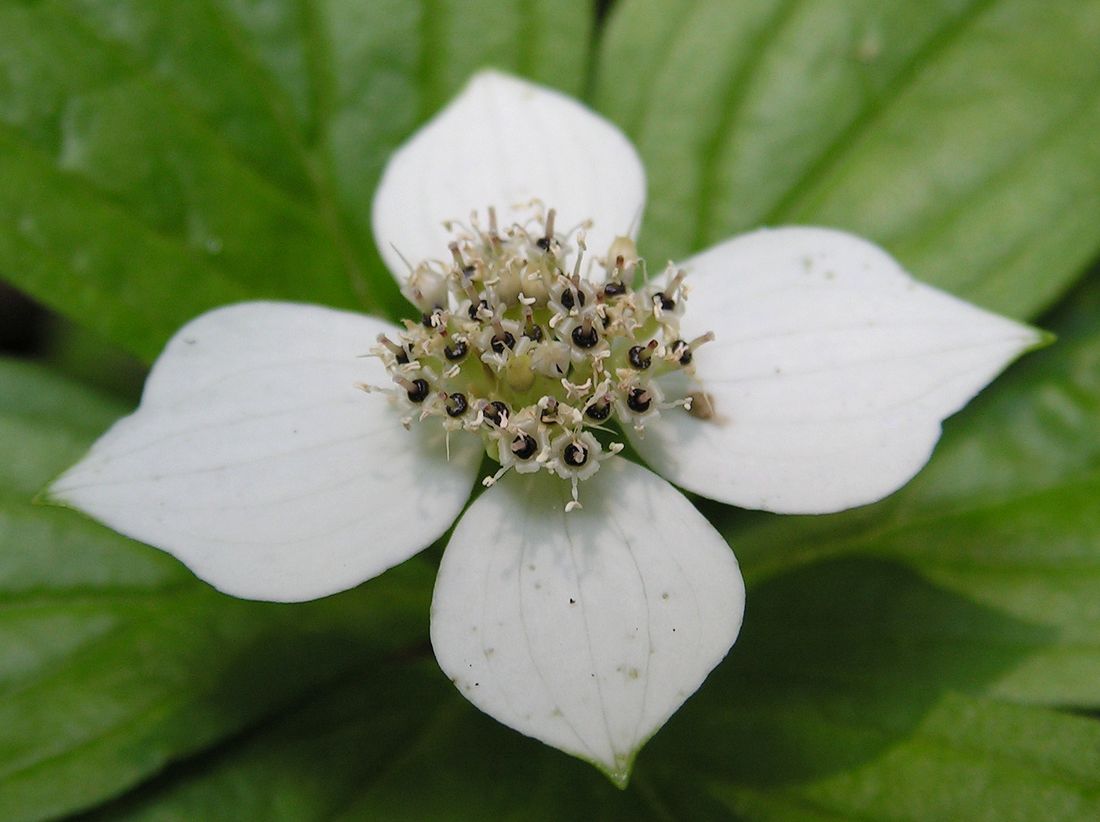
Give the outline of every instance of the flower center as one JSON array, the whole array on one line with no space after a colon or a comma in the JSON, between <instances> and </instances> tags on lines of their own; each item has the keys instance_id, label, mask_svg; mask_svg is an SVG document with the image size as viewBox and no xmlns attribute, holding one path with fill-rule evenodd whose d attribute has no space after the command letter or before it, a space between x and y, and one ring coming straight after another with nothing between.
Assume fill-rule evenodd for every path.
<instances>
[{"instance_id":1,"label":"flower center","mask_svg":"<svg viewBox=\"0 0 1100 822\"><path fill-rule=\"evenodd\" d=\"M595 474L601 462L622 450L617 428L629 425L641 434L666 408L691 408L692 396L667 400L658 379L675 371L691 372L694 349L714 337L709 333L687 342L680 337L679 325L686 297L683 272L670 268L663 284L645 283L645 266L628 237L618 237L604 257L587 257L583 225L564 234L555 233L555 212L532 204L536 214L526 223L499 229L494 209L489 208L487 228L473 214L469 225L451 223L450 261L423 261L413 269L402 292L423 312L419 321L406 320L397 340L381 336L372 352L382 360L398 388L387 390L404 410L404 425L434 421L447 431L480 435L489 456L502 467L483 484L492 485L511 469L523 474L544 469L572 482L572 499L566 510L578 507L578 482Z\"/></svg>"}]
</instances>

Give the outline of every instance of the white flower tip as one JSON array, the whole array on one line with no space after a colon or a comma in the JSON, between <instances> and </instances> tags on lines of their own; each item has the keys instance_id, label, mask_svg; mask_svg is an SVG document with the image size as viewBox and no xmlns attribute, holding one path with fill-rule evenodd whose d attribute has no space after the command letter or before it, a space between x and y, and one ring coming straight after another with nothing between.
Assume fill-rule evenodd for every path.
<instances>
[{"instance_id":1,"label":"white flower tip","mask_svg":"<svg viewBox=\"0 0 1100 822\"><path fill-rule=\"evenodd\" d=\"M611 782L614 786L621 790L625 790L628 786L638 748L627 755L616 756L614 763L592 762Z\"/></svg>"},{"instance_id":2,"label":"white flower tip","mask_svg":"<svg viewBox=\"0 0 1100 822\"><path fill-rule=\"evenodd\" d=\"M522 78L492 66L487 66L475 71L465 83L458 96L462 95L476 89L497 85L515 90L525 95L533 95L538 86Z\"/></svg>"},{"instance_id":3,"label":"white flower tip","mask_svg":"<svg viewBox=\"0 0 1100 822\"><path fill-rule=\"evenodd\" d=\"M743 579L728 545L688 501L668 483L634 463L611 459L585 486L585 507L566 515L562 509L570 495L564 483L541 474L509 475L472 504L456 527L442 560L433 598L431 640L440 666L467 700L506 725L595 765L619 788L626 786L636 753L698 687L729 650L739 630L744 603Z\"/></svg>"},{"instance_id":4,"label":"white flower tip","mask_svg":"<svg viewBox=\"0 0 1100 822\"><path fill-rule=\"evenodd\" d=\"M722 502L783 513L821 514L876 502L906 484L930 459L944 419L958 411L1007 366L1024 353L1052 342L1050 335L916 281L883 249L850 233L826 228L791 227L759 230L727 241L682 264L693 272L697 299L684 319L684 335L714 330L718 337L698 351L694 363L700 391L713 401L704 406L697 392L689 413L667 415L644 441L629 430L641 455L677 484Z\"/></svg>"},{"instance_id":5,"label":"white flower tip","mask_svg":"<svg viewBox=\"0 0 1100 822\"><path fill-rule=\"evenodd\" d=\"M397 279L405 279L409 266L394 249L414 263L445 256L449 236L444 224L495 208L501 226L529 220L532 201L557 211L557 223L564 231L593 222L588 245L603 254L618 233L636 232L645 197L645 172L635 148L617 127L566 94L491 68L475 73L458 95L393 153L384 170L372 204L372 224L378 250Z\"/></svg>"}]
</instances>

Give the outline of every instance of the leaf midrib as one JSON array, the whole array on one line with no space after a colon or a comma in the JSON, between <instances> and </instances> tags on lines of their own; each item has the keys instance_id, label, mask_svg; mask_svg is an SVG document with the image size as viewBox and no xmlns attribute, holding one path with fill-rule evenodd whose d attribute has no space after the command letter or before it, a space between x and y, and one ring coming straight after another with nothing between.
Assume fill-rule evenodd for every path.
<instances>
[{"instance_id":1,"label":"leaf midrib","mask_svg":"<svg viewBox=\"0 0 1100 822\"><path fill-rule=\"evenodd\" d=\"M797 206L798 202L824 178L857 140L877 120L896 104L903 91L914 84L922 75L924 68L957 41L975 21L1000 0L975 0L957 16L950 19L917 50L876 94L870 97L849 124L831 141L812 163L758 222L764 225L780 224Z\"/></svg>"}]
</instances>

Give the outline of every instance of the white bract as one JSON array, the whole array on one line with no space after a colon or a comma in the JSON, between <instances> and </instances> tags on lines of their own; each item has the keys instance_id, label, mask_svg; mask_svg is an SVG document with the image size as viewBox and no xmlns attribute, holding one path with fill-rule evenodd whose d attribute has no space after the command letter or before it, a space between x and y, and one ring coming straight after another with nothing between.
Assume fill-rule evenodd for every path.
<instances>
[{"instance_id":1,"label":"white bract","mask_svg":"<svg viewBox=\"0 0 1100 822\"><path fill-rule=\"evenodd\" d=\"M634 149L615 127L566 96L496 73L483 73L391 157L373 204L377 246L418 310L406 326L316 306L260 302L224 307L199 317L174 335L152 370L139 409L104 435L83 460L54 483L50 494L132 537L169 551L218 589L240 597L296 602L348 589L417 553L459 520L442 559L432 605L431 636L440 666L470 701L503 723L601 767L617 784L625 784L635 753L724 658L740 628L745 590L734 556L716 531L667 480L617 455L622 435L666 479L716 501L780 512L823 513L873 502L905 484L928 460L942 422L1039 337L1035 331L915 282L883 250L843 232L819 228L764 229L721 244L645 283L633 243L644 201L644 173ZM484 478L489 488L462 514L486 453L501 465Z\"/></svg>"}]
</instances>

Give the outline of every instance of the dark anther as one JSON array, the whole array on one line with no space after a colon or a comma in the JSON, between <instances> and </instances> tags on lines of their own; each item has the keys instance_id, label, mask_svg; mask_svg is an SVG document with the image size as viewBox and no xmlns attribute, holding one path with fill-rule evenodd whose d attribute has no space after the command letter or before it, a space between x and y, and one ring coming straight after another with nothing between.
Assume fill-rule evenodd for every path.
<instances>
[{"instance_id":1,"label":"dark anther","mask_svg":"<svg viewBox=\"0 0 1100 822\"><path fill-rule=\"evenodd\" d=\"M558 402L554 398L549 398L545 408L542 409L540 413L540 420L544 423L551 424L557 421Z\"/></svg>"},{"instance_id":2,"label":"dark anther","mask_svg":"<svg viewBox=\"0 0 1100 822\"><path fill-rule=\"evenodd\" d=\"M651 402L651 398L643 388L632 388L628 394L627 399L627 404L630 409L638 413L644 413L650 408Z\"/></svg>"},{"instance_id":3,"label":"dark anther","mask_svg":"<svg viewBox=\"0 0 1100 822\"><path fill-rule=\"evenodd\" d=\"M676 304L675 301L670 298L663 292L657 292L654 296L654 300L658 300L662 310L666 311L670 311L674 309Z\"/></svg>"},{"instance_id":4,"label":"dark anther","mask_svg":"<svg viewBox=\"0 0 1100 822\"><path fill-rule=\"evenodd\" d=\"M470 278L476 273L476 269L474 265L466 265L462 270L465 277Z\"/></svg>"},{"instance_id":5,"label":"dark anther","mask_svg":"<svg viewBox=\"0 0 1100 822\"><path fill-rule=\"evenodd\" d=\"M430 389L429 385L425 379L416 379L412 381L413 388L407 391L407 395L410 401L416 403L421 403L426 399L429 393Z\"/></svg>"},{"instance_id":6,"label":"dark anther","mask_svg":"<svg viewBox=\"0 0 1100 822\"><path fill-rule=\"evenodd\" d=\"M511 451L519 460L526 460L532 457L535 453L537 449L537 443L535 439L529 435L525 434L520 434L515 437L511 445Z\"/></svg>"},{"instance_id":7,"label":"dark anther","mask_svg":"<svg viewBox=\"0 0 1100 822\"><path fill-rule=\"evenodd\" d=\"M456 339L452 345L449 344L444 347L444 355L447 360L454 362L462 359L466 354L468 350L467 343L463 340Z\"/></svg>"},{"instance_id":8,"label":"dark anther","mask_svg":"<svg viewBox=\"0 0 1100 822\"><path fill-rule=\"evenodd\" d=\"M433 313L423 313L421 317L421 324L426 328L430 329L434 327L433 322Z\"/></svg>"},{"instance_id":9,"label":"dark anther","mask_svg":"<svg viewBox=\"0 0 1100 822\"><path fill-rule=\"evenodd\" d=\"M497 426L501 425L504 418L511 413L508 407L503 401L492 401L483 411L484 417Z\"/></svg>"},{"instance_id":10,"label":"dark anther","mask_svg":"<svg viewBox=\"0 0 1100 822\"><path fill-rule=\"evenodd\" d=\"M688 366L692 361L693 357L693 353L688 343L681 339L677 339L671 346L673 355L677 357L681 365Z\"/></svg>"},{"instance_id":11,"label":"dark anther","mask_svg":"<svg viewBox=\"0 0 1100 822\"><path fill-rule=\"evenodd\" d=\"M456 392L448 395L446 406L446 412L451 418L456 418L464 414L468 407L468 401L464 394Z\"/></svg>"},{"instance_id":12,"label":"dark anther","mask_svg":"<svg viewBox=\"0 0 1100 822\"><path fill-rule=\"evenodd\" d=\"M524 330L524 336L529 338L536 342L542 341L544 334L542 327L536 324L531 324Z\"/></svg>"},{"instance_id":13,"label":"dark anther","mask_svg":"<svg viewBox=\"0 0 1100 822\"><path fill-rule=\"evenodd\" d=\"M625 285L621 282L617 281L608 281L604 287L604 294L608 297L613 297L621 295L625 293L626 289Z\"/></svg>"},{"instance_id":14,"label":"dark anther","mask_svg":"<svg viewBox=\"0 0 1100 822\"><path fill-rule=\"evenodd\" d=\"M563 451L563 459L566 464L575 467L579 467L584 465L588 458L588 451L584 446L575 442L567 445Z\"/></svg>"},{"instance_id":15,"label":"dark anther","mask_svg":"<svg viewBox=\"0 0 1100 822\"><path fill-rule=\"evenodd\" d=\"M574 344L581 348L585 349L594 347L598 343L599 339L598 333L594 327L590 327L586 332L583 325L578 325L572 331L571 336Z\"/></svg>"},{"instance_id":16,"label":"dark anther","mask_svg":"<svg viewBox=\"0 0 1100 822\"><path fill-rule=\"evenodd\" d=\"M568 288L562 292L560 300L561 304L567 309L571 309L577 304L583 307L586 302L586 298L585 293L581 290L574 291L573 289Z\"/></svg>"},{"instance_id":17,"label":"dark anther","mask_svg":"<svg viewBox=\"0 0 1100 822\"><path fill-rule=\"evenodd\" d=\"M605 420L609 417L611 409L611 402L606 396L598 400L586 408L585 415L591 419L597 421L601 421Z\"/></svg>"},{"instance_id":18,"label":"dark anther","mask_svg":"<svg viewBox=\"0 0 1100 822\"><path fill-rule=\"evenodd\" d=\"M536 244L538 248L545 252L549 250L550 246L550 238L544 236L536 239Z\"/></svg>"},{"instance_id":19,"label":"dark anther","mask_svg":"<svg viewBox=\"0 0 1100 822\"><path fill-rule=\"evenodd\" d=\"M398 353L395 356L396 363L403 365L409 363L409 358L406 351L403 347L402 350Z\"/></svg>"},{"instance_id":20,"label":"dark anther","mask_svg":"<svg viewBox=\"0 0 1100 822\"><path fill-rule=\"evenodd\" d=\"M628 350L628 359L630 363L635 369L642 370L649 368L651 364L651 358L649 355L647 347L639 346L634 346Z\"/></svg>"},{"instance_id":21,"label":"dark anther","mask_svg":"<svg viewBox=\"0 0 1100 822\"><path fill-rule=\"evenodd\" d=\"M515 337L509 332L505 331L502 335L496 335L491 340L491 347L494 352L500 354L506 348L510 349L515 347Z\"/></svg>"},{"instance_id":22,"label":"dark anther","mask_svg":"<svg viewBox=\"0 0 1100 822\"><path fill-rule=\"evenodd\" d=\"M468 311L469 315L472 320L477 320L479 312L483 308L487 310L489 309L489 305L487 301L482 299L475 305L471 304Z\"/></svg>"}]
</instances>

